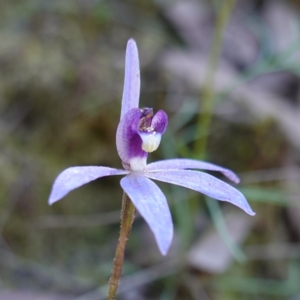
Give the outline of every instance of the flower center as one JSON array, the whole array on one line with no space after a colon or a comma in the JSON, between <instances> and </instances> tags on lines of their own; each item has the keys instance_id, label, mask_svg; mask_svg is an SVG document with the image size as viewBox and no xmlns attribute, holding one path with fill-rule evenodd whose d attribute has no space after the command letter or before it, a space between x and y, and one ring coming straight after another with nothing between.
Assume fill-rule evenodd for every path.
<instances>
[{"instance_id":1,"label":"flower center","mask_svg":"<svg viewBox=\"0 0 300 300\"><path fill-rule=\"evenodd\" d=\"M140 110L142 114L139 125L140 136L142 140L142 149L147 152L149 153L155 151L159 146L161 139L161 134L158 134L155 130L151 125L153 117L153 109L151 108L146 108L148 107L140 109Z\"/></svg>"},{"instance_id":2,"label":"flower center","mask_svg":"<svg viewBox=\"0 0 300 300\"><path fill-rule=\"evenodd\" d=\"M151 108L133 108L127 112L120 121L117 131L116 140L118 153L122 161L124 168L135 171L145 170L148 153L156 150L159 146L162 134L165 132L168 121L168 117L164 111L160 110L154 115Z\"/></svg>"}]
</instances>

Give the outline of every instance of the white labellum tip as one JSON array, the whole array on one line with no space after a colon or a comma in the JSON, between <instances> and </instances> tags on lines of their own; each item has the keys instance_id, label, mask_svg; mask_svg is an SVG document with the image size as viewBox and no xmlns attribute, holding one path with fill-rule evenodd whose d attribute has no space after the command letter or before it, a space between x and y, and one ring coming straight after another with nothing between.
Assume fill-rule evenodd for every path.
<instances>
[{"instance_id":1,"label":"white labellum tip","mask_svg":"<svg viewBox=\"0 0 300 300\"><path fill-rule=\"evenodd\" d=\"M147 152L152 152L156 150L159 146L161 139L161 134L157 133L154 130L154 132L146 134L140 134L141 137L143 142L142 145L142 149Z\"/></svg>"}]
</instances>

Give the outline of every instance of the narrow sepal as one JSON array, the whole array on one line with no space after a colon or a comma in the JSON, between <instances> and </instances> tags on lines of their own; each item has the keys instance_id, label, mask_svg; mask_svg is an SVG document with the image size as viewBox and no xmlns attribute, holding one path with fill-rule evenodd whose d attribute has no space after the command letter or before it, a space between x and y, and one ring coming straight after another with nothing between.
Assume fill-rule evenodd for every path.
<instances>
[{"instance_id":1,"label":"narrow sepal","mask_svg":"<svg viewBox=\"0 0 300 300\"><path fill-rule=\"evenodd\" d=\"M130 39L127 44L126 52L125 65L125 74L123 94L122 101L121 120L125 114L132 108L138 108L139 104L140 88L140 71L138 51L136 43L133 39Z\"/></svg>"},{"instance_id":2,"label":"narrow sepal","mask_svg":"<svg viewBox=\"0 0 300 300\"><path fill-rule=\"evenodd\" d=\"M210 197L218 200L230 202L243 210L250 215L255 215L248 203L243 194L233 187L226 183L208 174L202 172L190 170L164 170L166 171L154 172L146 172L144 173L147 177L161 181L185 187L202 193Z\"/></svg>"},{"instance_id":3,"label":"narrow sepal","mask_svg":"<svg viewBox=\"0 0 300 300\"><path fill-rule=\"evenodd\" d=\"M146 169L150 172L157 172L161 170L176 169L199 169L213 171L218 171L222 173L222 174L232 181L236 183L239 183L240 181L239 177L232 171L226 168L217 165L202 161L190 159L168 159L170 160L166 160L158 161L148 164Z\"/></svg>"},{"instance_id":4,"label":"narrow sepal","mask_svg":"<svg viewBox=\"0 0 300 300\"><path fill-rule=\"evenodd\" d=\"M77 188L98 178L106 176L115 175L119 175L128 174L129 172L125 170L120 170L112 168L107 167L89 166L84 167L71 167L61 172L56 179L53 185L51 193L48 201L49 205L51 205L62 198L66 195L71 191Z\"/></svg>"},{"instance_id":5,"label":"narrow sepal","mask_svg":"<svg viewBox=\"0 0 300 300\"><path fill-rule=\"evenodd\" d=\"M164 195L157 185L149 179L141 175L135 174L131 174L121 179L121 186L128 195L136 208L148 224L154 235L160 251L165 256L171 244L173 236L173 225L171 216L167 201Z\"/></svg>"}]
</instances>

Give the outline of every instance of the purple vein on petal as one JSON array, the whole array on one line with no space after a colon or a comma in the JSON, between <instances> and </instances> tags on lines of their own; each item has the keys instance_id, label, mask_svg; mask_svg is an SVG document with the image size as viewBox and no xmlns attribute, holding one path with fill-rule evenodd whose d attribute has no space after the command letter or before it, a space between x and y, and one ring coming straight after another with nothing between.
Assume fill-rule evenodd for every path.
<instances>
[{"instance_id":1,"label":"purple vein on petal","mask_svg":"<svg viewBox=\"0 0 300 300\"><path fill-rule=\"evenodd\" d=\"M173 236L173 225L171 215L166 198L157 185L149 179L141 175L136 174L132 174L121 179L121 186L128 195L136 208L148 224L154 235L161 253L165 256L171 244Z\"/></svg>"},{"instance_id":2,"label":"purple vein on petal","mask_svg":"<svg viewBox=\"0 0 300 300\"><path fill-rule=\"evenodd\" d=\"M84 167L71 167L65 170L59 174L54 183L52 189L51 194L48 201L49 205L51 205L62 198L71 191L85 184L104 176L119 175L128 174L129 172L125 170L120 170L112 168L107 167L89 166Z\"/></svg>"},{"instance_id":3,"label":"purple vein on petal","mask_svg":"<svg viewBox=\"0 0 300 300\"><path fill-rule=\"evenodd\" d=\"M181 186L200 192L210 197L218 200L225 201L229 202L237 206L243 210L250 215L255 215L248 203L243 194L233 187L226 183L208 174L202 172L190 170L167 170L159 172L144 172L145 176L149 177L149 178Z\"/></svg>"},{"instance_id":4,"label":"purple vein on petal","mask_svg":"<svg viewBox=\"0 0 300 300\"><path fill-rule=\"evenodd\" d=\"M121 118L132 108L138 108L139 104L140 88L140 71L139 62L138 51L136 43L133 39L130 39L127 44L126 52L125 65L125 72L124 85L122 101Z\"/></svg>"},{"instance_id":5,"label":"purple vein on petal","mask_svg":"<svg viewBox=\"0 0 300 300\"><path fill-rule=\"evenodd\" d=\"M173 169L200 169L212 171L218 171L222 173L222 174L232 181L236 183L239 183L240 181L239 177L232 171L228 169L209 163L201 161L190 159L170 159L168 160L164 160L151 163L147 165L147 171L152 172L157 172L162 170Z\"/></svg>"}]
</instances>

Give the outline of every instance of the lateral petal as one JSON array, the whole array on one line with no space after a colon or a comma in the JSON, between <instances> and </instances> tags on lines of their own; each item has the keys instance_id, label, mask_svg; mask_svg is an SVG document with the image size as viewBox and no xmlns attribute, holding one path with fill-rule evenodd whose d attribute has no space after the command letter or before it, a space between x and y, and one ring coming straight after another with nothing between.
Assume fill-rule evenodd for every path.
<instances>
[{"instance_id":1,"label":"lateral petal","mask_svg":"<svg viewBox=\"0 0 300 300\"><path fill-rule=\"evenodd\" d=\"M226 183L208 174L202 172L190 170L164 170L166 171L154 172L146 172L144 173L147 177L161 181L170 183L185 187L202 193L210 197L218 200L225 201L229 202L237 206L243 210L250 215L255 215L248 203L243 194L233 187Z\"/></svg>"},{"instance_id":2,"label":"lateral petal","mask_svg":"<svg viewBox=\"0 0 300 300\"><path fill-rule=\"evenodd\" d=\"M125 67L125 72L124 85L122 101L121 120L125 114L132 108L138 108L139 104L140 88L140 71L138 51L136 43L133 39L130 39L127 44L126 50Z\"/></svg>"},{"instance_id":3,"label":"lateral petal","mask_svg":"<svg viewBox=\"0 0 300 300\"><path fill-rule=\"evenodd\" d=\"M51 193L48 201L49 205L51 205L62 198L66 195L71 191L77 188L98 178L106 176L128 174L129 172L125 170L120 170L112 168L107 167L93 166L88 166L84 167L71 167L61 172L56 179L53 185Z\"/></svg>"},{"instance_id":4,"label":"lateral petal","mask_svg":"<svg viewBox=\"0 0 300 300\"><path fill-rule=\"evenodd\" d=\"M239 183L240 181L239 177L232 171L226 168L217 165L202 161L190 159L171 159L167 160L164 160L155 162L148 164L146 170L150 172L154 172L163 171L169 169L200 169L212 171L218 171L222 173L222 174L232 181L236 183Z\"/></svg>"},{"instance_id":5,"label":"lateral petal","mask_svg":"<svg viewBox=\"0 0 300 300\"><path fill-rule=\"evenodd\" d=\"M167 127L168 123L168 117L166 113L162 110L159 110L153 117L151 124L151 127L153 127L155 131L161 134L163 134L165 131Z\"/></svg>"},{"instance_id":6,"label":"lateral petal","mask_svg":"<svg viewBox=\"0 0 300 300\"><path fill-rule=\"evenodd\" d=\"M166 255L171 244L173 236L173 225L171 215L166 198L157 185L149 179L139 174L131 174L121 179L121 186L128 195L136 208L148 224L154 235L160 251L164 255Z\"/></svg>"}]
</instances>

